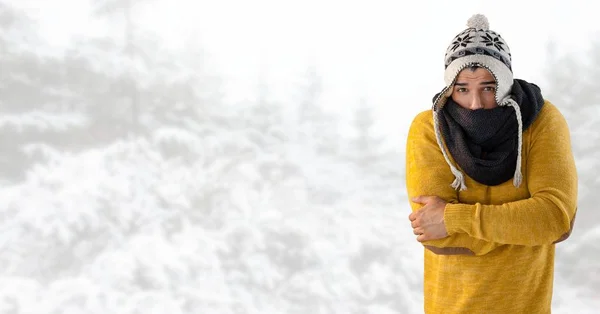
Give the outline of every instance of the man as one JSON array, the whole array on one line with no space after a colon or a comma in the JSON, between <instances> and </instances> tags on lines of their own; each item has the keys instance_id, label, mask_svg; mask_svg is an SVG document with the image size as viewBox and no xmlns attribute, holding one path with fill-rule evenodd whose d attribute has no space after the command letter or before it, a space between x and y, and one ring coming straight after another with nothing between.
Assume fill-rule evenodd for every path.
<instances>
[{"instance_id":1,"label":"man","mask_svg":"<svg viewBox=\"0 0 600 314\"><path fill-rule=\"evenodd\" d=\"M567 238L572 229L576 212L577 176L567 123L557 108L543 97L537 85L512 77L510 48L499 34L490 30L486 16L477 14L470 18L466 29L454 38L445 55L445 88L433 98L433 108L417 115L410 126L406 154L406 184L412 210L409 219L417 240L424 245L424 309L427 313L551 313L555 244Z\"/></svg>"}]
</instances>

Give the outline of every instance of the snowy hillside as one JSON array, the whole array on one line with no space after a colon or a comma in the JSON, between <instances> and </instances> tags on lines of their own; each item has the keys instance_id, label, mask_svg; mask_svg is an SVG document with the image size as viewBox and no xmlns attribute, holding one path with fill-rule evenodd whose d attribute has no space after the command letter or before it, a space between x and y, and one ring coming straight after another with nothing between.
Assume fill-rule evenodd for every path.
<instances>
[{"instance_id":1,"label":"snowy hillside","mask_svg":"<svg viewBox=\"0 0 600 314\"><path fill-rule=\"evenodd\" d=\"M412 239L405 220L406 214L400 180L385 180L389 188L376 194L364 189L382 178L358 176L348 165L331 162L305 153L290 160L292 165L305 164L298 174L269 185L259 172L266 155L256 155L254 159L236 160L235 156L211 159L200 157L189 165L177 158L167 159L154 149L165 139L117 142L107 147L74 154L63 154L31 168L25 182L1 189L4 238L2 257L3 309L19 309L18 313L68 313L67 309L88 313L305 313L379 313L418 312L420 307L420 248ZM216 146L227 146L224 139ZM328 195L338 195L334 199L327 200Z\"/></svg>"}]
</instances>

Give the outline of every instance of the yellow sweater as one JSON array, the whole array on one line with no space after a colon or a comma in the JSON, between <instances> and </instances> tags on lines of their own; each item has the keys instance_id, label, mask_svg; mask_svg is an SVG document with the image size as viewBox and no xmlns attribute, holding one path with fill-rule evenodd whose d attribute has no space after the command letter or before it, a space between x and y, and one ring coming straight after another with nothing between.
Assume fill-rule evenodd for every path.
<instances>
[{"instance_id":1,"label":"yellow sweater","mask_svg":"<svg viewBox=\"0 0 600 314\"><path fill-rule=\"evenodd\" d=\"M497 186L486 186L476 182L465 174L466 191L457 192L450 185L455 179L437 144L433 126L432 110L428 110L418 114L411 124L407 140L406 161L406 183L409 198L421 195L436 195L449 202L445 209L444 219L449 236L443 239L424 242L424 313L491 313L514 314L550 313L553 284L555 243L564 240L570 234L576 211L577 189L577 174L571 150L570 135L565 119L554 105L546 101L536 120L523 135L522 165L523 181L519 188L515 188L511 180ZM413 211L418 210L422 205L410 202Z\"/></svg>"}]
</instances>

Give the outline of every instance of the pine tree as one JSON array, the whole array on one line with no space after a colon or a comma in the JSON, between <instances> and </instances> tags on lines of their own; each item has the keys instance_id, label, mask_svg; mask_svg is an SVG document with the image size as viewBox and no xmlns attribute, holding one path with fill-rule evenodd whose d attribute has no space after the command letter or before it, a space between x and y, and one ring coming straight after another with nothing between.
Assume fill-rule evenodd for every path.
<instances>
[{"instance_id":1,"label":"pine tree","mask_svg":"<svg viewBox=\"0 0 600 314\"><path fill-rule=\"evenodd\" d=\"M356 135L352 141L351 150L353 154L352 158L360 171L367 172L376 170L376 167L382 155L381 147L382 139L377 137L374 133L374 128L376 124L372 107L370 107L365 97L361 97L353 119L353 124Z\"/></svg>"},{"instance_id":2,"label":"pine tree","mask_svg":"<svg viewBox=\"0 0 600 314\"><path fill-rule=\"evenodd\" d=\"M139 4L144 1L138 0L94 0L94 14L100 17L113 18L118 14L122 14L123 26L123 42L121 55L125 72L122 77L122 81L115 85L120 95L128 100L128 107L130 111L130 116L129 123L124 127L135 134L141 131L141 123L140 119L142 114L140 98L140 83L141 75L134 70L140 65L145 65L147 57L145 52L140 47L140 38L142 35L134 20L134 11Z\"/></svg>"},{"instance_id":3,"label":"pine tree","mask_svg":"<svg viewBox=\"0 0 600 314\"><path fill-rule=\"evenodd\" d=\"M62 81L56 74L61 72L62 63L56 58L44 55L38 52L45 44L37 35L37 30L32 27L33 23L25 13L14 9L0 2L0 23L3 30L0 34L0 92L0 130L2 134L0 138L0 149L4 152L0 158L0 178L7 180L17 180L22 179L28 166L39 161L45 160L59 149L72 148L69 134L83 130L88 122L84 115L70 111L69 104L74 98Z\"/></svg>"},{"instance_id":4,"label":"pine tree","mask_svg":"<svg viewBox=\"0 0 600 314\"><path fill-rule=\"evenodd\" d=\"M597 92L596 80L600 79L600 40L596 39L592 41L586 54L582 56L574 53L566 54L559 56L551 43L548 48L548 59L544 86L541 86L545 97L559 108L565 117L570 129L572 150L575 157L578 174L578 209L574 224L574 230L570 238L563 243L558 245L557 262L558 278L564 278L577 292L581 303L598 299L598 294L593 292L600 290L600 279L588 274L600 274L600 268L597 263L591 263L600 248L597 244L600 239L599 225L600 213L595 210L597 201L597 192L600 188L600 182L597 178L597 170L600 166L600 136L597 131L600 120L600 99Z\"/></svg>"},{"instance_id":5,"label":"pine tree","mask_svg":"<svg viewBox=\"0 0 600 314\"><path fill-rule=\"evenodd\" d=\"M541 86L545 97L557 106L565 117L570 128L572 148L579 174L579 185L578 206L584 209L595 205L595 193L600 187L600 182L593 176L588 175L600 166L600 135L594 131L599 120L600 106L600 99L597 94L594 79L600 79L600 45L595 43L590 46L587 56L568 55L558 56L551 43L548 48L548 59L545 78L545 86ZM595 211L578 211L577 227L585 229L592 227L600 217Z\"/></svg>"},{"instance_id":6,"label":"pine tree","mask_svg":"<svg viewBox=\"0 0 600 314\"><path fill-rule=\"evenodd\" d=\"M332 114L328 113L323 109L325 105L322 101L323 83L322 78L315 65L309 65L304 74L300 88L298 115L298 123L299 139L301 143L311 146L314 151L319 154L329 156L335 156L339 154L340 135L338 131L338 122Z\"/></svg>"}]
</instances>

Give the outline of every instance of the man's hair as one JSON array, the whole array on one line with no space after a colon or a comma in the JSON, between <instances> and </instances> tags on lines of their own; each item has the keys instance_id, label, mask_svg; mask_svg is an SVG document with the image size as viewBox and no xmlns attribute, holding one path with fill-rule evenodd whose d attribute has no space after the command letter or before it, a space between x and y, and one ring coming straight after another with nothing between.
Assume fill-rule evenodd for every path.
<instances>
[{"instance_id":1,"label":"man's hair","mask_svg":"<svg viewBox=\"0 0 600 314\"><path fill-rule=\"evenodd\" d=\"M474 64L467 67L472 71L470 72L474 72L478 69L482 67L476 64Z\"/></svg>"}]
</instances>

